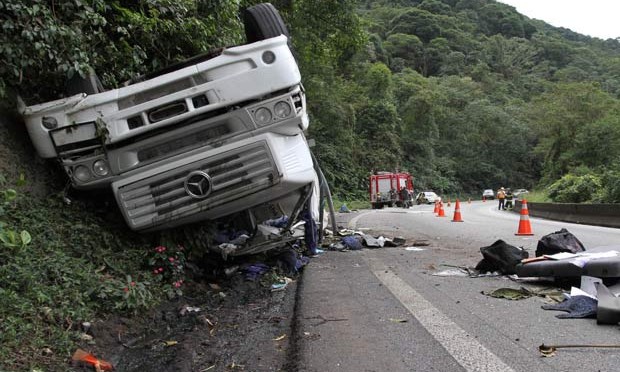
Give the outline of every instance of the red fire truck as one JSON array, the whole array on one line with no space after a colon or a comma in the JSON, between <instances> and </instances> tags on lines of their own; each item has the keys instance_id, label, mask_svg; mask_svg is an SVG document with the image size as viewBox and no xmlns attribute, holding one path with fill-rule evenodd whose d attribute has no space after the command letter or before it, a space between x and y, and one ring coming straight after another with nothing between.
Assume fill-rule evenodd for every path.
<instances>
[{"instance_id":1,"label":"red fire truck","mask_svg":"<svg viewBox=\"0 0 620 372\"><path fill-rule=\"evenodd\" d=\"M391 207L394 205L407 208L412 204L413 196L413 181L412 177L409 173L405 172L394 173L390 172L377 172L370 176L370 198L373 209L380 209L386 206Z\"/></svg>"}]
</instances>

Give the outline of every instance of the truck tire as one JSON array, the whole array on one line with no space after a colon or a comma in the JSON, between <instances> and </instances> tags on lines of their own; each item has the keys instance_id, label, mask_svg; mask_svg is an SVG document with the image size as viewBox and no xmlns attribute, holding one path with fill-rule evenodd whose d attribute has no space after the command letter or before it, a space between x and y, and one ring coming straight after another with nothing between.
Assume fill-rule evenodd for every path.
<instances>
[{"instance_id":1,"label":"truck tire","mask_svg":"<svg viewBox=\"0 0 620 372\"><path fill-rule=\"evenodd\" d=\"M281 35L285 35L289 40L289 47L290 45L290 35L288 30L277 9L270 3L262 3L245 9L243 15L245 29L246 39L248 43L252 43L258 41L267 39Z\"/></svg>"}]
</instances>

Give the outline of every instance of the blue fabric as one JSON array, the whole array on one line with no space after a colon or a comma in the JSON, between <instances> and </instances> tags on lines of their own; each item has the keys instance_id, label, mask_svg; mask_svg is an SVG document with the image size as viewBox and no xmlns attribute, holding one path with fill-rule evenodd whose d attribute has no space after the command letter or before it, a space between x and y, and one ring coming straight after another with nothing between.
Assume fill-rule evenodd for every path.
<instances>
[{"instance_id":1,"label":"blue fabric","mask_svg":"<svg viewBox=\"0 0 620 372\"><path fill-rule=\"evenodd\" d=\"M278 260L283 270L288 274L294 274L298 273L301 268L306 265L309 261L308 257L304 257L299 255L295 249L291 248L284 252L278 256Z\"/></svg>"},{"instance_id":2,"label":"blue fabric","mask_svg":"<svg viewBox=\"0 0 620 372\"><path fill-rule=\"evenodd\" d=\"M342 242L345 246L346 247L351 250L361 250L363 247L361 243L356 237L351 235L352 236L346 236L342 238Z\"/></svg>"},{"instance_id":3,"label":"blue fabric","mask_svg":"<svg viewBox=\"0 0 620 372\"><path fill-rule=\"evenodd\" d=\"M318 246L318 229L316 223L312 217L311 217L310 213L307 208L306 208L302 214L302 219L305 223L305 228L304 239L307 247L311 255L316 255Z\"/></svg>"},{"instance_id":4,"label":"blue fabric","mask_svg":"<svg viewBox=\"0 0 620 372\"><path fill-rule=\"evenodd\" d=\"M561 314L555 316L560 319L569 318L583 318L596 317L598 300L597 300L587 296L574 296L558 304L542 305L542 309L549 310L556 310L568 312L568 314Z\"/></svg>"},{"instance_id":5,"label":"blue fabric","mask_svg":"<svg viewBox=\"0 0 620 372\"><path fill-rule=\"evenodd\" d=\"M275 219L272 219L265 221L265 224L271 226L282 228L286 226L289 220L288 216L284 215L280 217Z\"/></svg>"},{"instance_id":6,"label":"blue fabric","mask_svg":"<svg viewBox=\"0 0 620 372\"><path fill-rule=\"evenodd\" d=\"M259 279L261 275L268 271L271 268L267 265L262 263L255 263L247 266L242 269L245 275L246 280L255 281Z\"/></svg>"},{"instance_id":7,"label":"blue fabric","mask_svg":"<svg viewBox=\"0 0 620 372\"><path fill-rule=\"evenodd\" d=\"M216 233L214 237L214 241L219 244L228 243L232 240L234 240L240 236L246 234L244 235L249 235L249 233L245 230L234 230L224 229L226 230L221 230Z\"/></svg>"}]
</instances>

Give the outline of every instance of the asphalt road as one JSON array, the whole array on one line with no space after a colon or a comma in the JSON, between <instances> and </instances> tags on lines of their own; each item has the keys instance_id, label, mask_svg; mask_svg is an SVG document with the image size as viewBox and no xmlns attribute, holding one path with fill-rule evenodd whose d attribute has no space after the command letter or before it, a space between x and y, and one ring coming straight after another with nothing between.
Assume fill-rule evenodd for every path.
<instances>
[{"instance_id":1,"label":"asphalt road","mask_svg":"<svg viewBox=\"0 0 620 372\"><path fill-rule=\"evenodd\" d=\"M542 310L540 306L550 301L540 296L516 301L494 298L483 294L502 287L540 289L558 288L551 282L518 283L504 276L476 278L434 275L457 266L474 266L482 258L479 249L499 239L524 248L533 256L538 238L564 227L578 237L587 248L604 245L620 244L620 229L587 226L530 218L534 236L516 236L519 224L519 214L497 210L496 201L461 203L461 213L464 223L452 222L454 204L445 210L447 217L441 218L433 215L433 206L415 206L409 210L394 208L337 215L337 219L348 227L387 237L403 236L410 246L415 241L423 251L408 251L404 247L342 252L330 251L315 259L305 269L299 285L296 332L298 337L298 371L619 371L620 349L597 349L591 348L559 349L555 356L544 359L538 351L539 344L618 344L618 326L597 325L595 319L558 319L556 311Z\"/></svg>"}]
</instances>

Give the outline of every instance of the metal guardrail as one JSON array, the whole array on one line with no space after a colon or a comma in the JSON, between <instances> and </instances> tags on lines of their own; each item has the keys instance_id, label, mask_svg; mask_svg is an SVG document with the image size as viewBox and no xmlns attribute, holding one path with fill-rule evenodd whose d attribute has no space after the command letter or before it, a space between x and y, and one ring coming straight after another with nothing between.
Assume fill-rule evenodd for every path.
<instances>
[{"instance_id":1,"label":"metal guardrail","mask_svg":"<svg viewBox=\"0 0 620 372\"><path fill-rule=\"evenodd\" d=\"M620 204L589 204L567 203L545 203L527 202L528 210L528 214L533 217L538 217L574 223L609 227L620 228ZM517 199L514 211L520 212L521 208L521 201Z\"/></svg>"}]
</instances>

